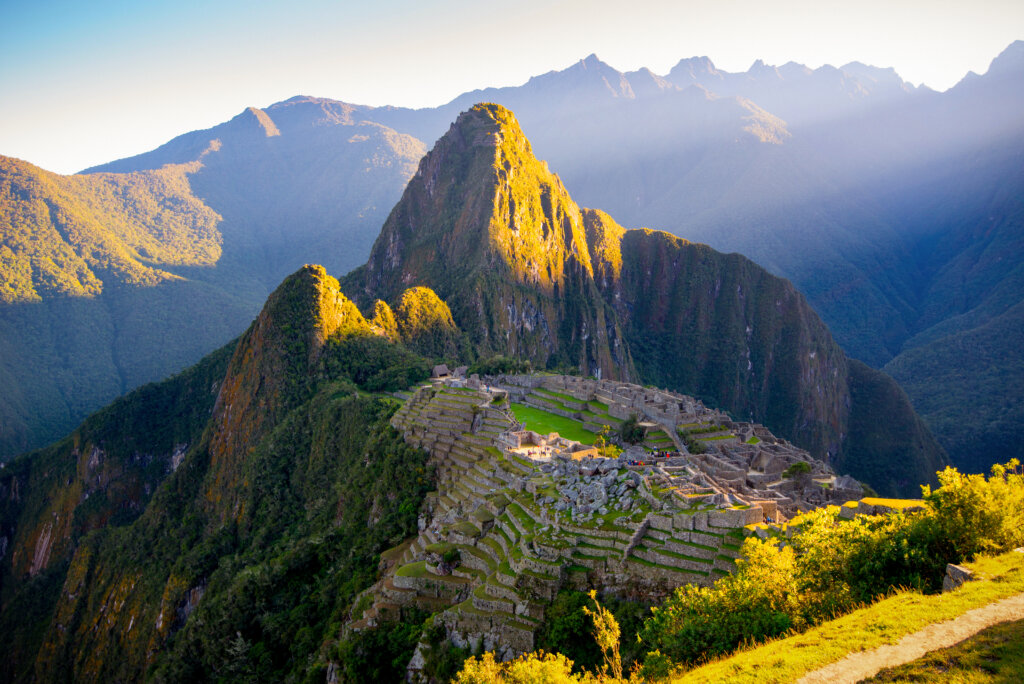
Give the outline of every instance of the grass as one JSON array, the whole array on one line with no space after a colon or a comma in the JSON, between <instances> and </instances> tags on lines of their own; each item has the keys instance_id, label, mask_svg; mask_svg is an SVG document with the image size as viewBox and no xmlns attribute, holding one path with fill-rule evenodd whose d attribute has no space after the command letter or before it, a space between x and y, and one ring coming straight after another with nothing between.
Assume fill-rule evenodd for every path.
<instances>
[{"instance_id":1,"label":"grass","mask_svg":"<svg viewBox=\"0 0 1024 684\"><path fill-rule=\"evenodd\" d=\"M760 443L761 441L756 435L752 435L745 443L747 444L751 444L752 445Z\"/></svg>"},{"instance_id":2,"label":"grass","mask_svg":"<svg viewBox=\"0 0 1024 684\"><path fill-rule=\"evenodd\" d=\"M971 684L1024 681L1024 620L1000 623L984 630L955 646L932 652L917 660L898 667L883 669L876 676L863 681L872 683L895 682L946 682L953 681Z\"/></svg>"},{"instance_id":3,"label":"grass","mask_svg":"<svg viewBox=\"0 0 1024 684\"><path fill-rule=\"evenodd\" d=\"M596 435L584 429L578 421L560 416L532 407L512 402L511 408L517 420L525 424L527 428L541 434L547 434L551 432L557 432L560 436L589 445L593 445Z\"/></svg>"},{"instance_id":4,"label":"grass","mask_svg":"<svg viewBox=\"0 0 1024 684\"><path fill-rule=\"evenodd\" d=\"M585 401L577 399L571 395L541 388L536 388L534 392L577 404L585 404Z\"/></svg>"},{"instance_id":5,"label":"grass","mask_svg":"<svg viewBox=\"0 0 1024 684\"><path fill-rule=\"evenodd\" d=\"M1024 592L1024 554L1011 552L992 558L983 558L967 565L975 570L978 581L968 582L954 592L926 596L916 592L900 592L866 607L797 635L775 640L694 669L673 678L673 682L729 681L754 683L795 681L807 673L842 659L849 653L871 649L886 644L896 643L905 636L934 623L954 618L972 609Z\"/></svg>"},{"instance_id":6,"label":"grass","mask_svg":"<svg viewBox=\"0 0 1024 684\"><path fill-rule=\"evenodd\" d=\"M896 510L901 510L907 508L923 507L924 503L921 499L894 499L871 497L860 499L864 503L870 505L881 505Z\"/></svg>"},{"instance_id":7,"label":"grass","mask_svg":"<svg viewBox=\"0 0 1024 684\"><path fill-rule=\"evenodd\" d=\"M419 561L402 566L396 572L396 576L411 577L425 577L431 575L426 569L425 565L425 561Z\"/></svg>"}]
</instances>

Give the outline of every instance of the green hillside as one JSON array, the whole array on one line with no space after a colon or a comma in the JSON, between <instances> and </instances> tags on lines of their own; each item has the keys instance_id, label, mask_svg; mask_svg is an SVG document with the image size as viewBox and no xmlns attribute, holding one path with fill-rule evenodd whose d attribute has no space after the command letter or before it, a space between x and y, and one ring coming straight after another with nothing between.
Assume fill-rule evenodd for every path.
<instances>
[{"instance_id":1,"label":"green hillside","mask_svg":"<svg viewBox=\"0 0 1024 684\"><path fill-rule=\"evenodd\" d=\"M353 596L374 580L378 554L413 533L422 497L432 486L425 454L405 445L387 422L399 404L387 395L368 392L402 389L428 376L428 361L377 335L321 268L307 267L284 282L243 337L180 377L135 392L90 419L73 436L49 450L19 458L2 471L4 534L16 530L2 574L3 673L6 681L73 679L77 681L137 680L147 675L164 681L205 681L230 676L258 676L276 680L323 675L315 657L321 646L337 640ZM68 521L67 530L52 526L53 520Z\"/></svg>"},{"instance_id":2,"label":"green hillside","mask_svg":"<svg viewBox=\"0 0 1024 684\"><path fill-rule=\"evenodd\" d=\"M116 162L106 172L59 176L14 159L0 158L0 379L6 387L0 399L0 460L46 444L66 434L90 412L139 385L176 373L240 334L270 292L290 271L315 258L341 273L361 264L378 229L425 148L420 142L379 125L335 118L304 99L275 108L280 127L263 110L247 110L227 124L178 138L138 163Z\"/></svg>"}]
</instances>

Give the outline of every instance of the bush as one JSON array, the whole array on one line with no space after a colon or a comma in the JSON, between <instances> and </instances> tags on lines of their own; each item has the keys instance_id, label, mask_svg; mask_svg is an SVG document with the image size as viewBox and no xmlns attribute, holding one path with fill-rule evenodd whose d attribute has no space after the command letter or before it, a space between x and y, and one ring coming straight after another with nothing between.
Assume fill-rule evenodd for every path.
<instances>
[{"instance_id":1,"label":"bush","mask_svg":"<svg viewBox=\"0 0 1024 684\"><path fill-rule=\"evenodd\" d=\"M531 371L531 363L526 360L498 355L484 360L480 360L470 366L468 370L469 374L489 375L510 374L527 373Z\"/></svg>"},{"instance_id":2,"label":"bush","mask_svg":"<svg viewBox=\"0 0 1024 684\"><path fill-rule=\"evenodd\" d=\"M784 549L777 548L778 540L747 539L742 550L747 560L738 562L735 574L719 580L713 588L681 587L645 622L641 635L648 649L658 649L657 659L667 656L678 662L692 662L710 656L728 653L745 642L761 640L832 619L899 587L931 592L940 590L946 564L970 559L980 553L1003 552L1024 543L1024 474L1016 460L993 467L991 476L963 475L951 467L939 473L940 489L923 488L926 509L906 514L898 512L882 516L859 516L854 520L844 520L828 509L817 509L801 516L799 528ZM788 468L790 475L810 470L802 461Z\"/></svg>"},{"instance_id":3,"label":"bush","mask_svg":"<svg viewBox=\"0 0 1024 684\"><path fill-rule=\"evenodd\" d=\"M930 509L935 513L940 533L949 544L951 554L959 559L971 559L980 553L995 553L1007 551L1024 544L1024 476L1019 460L1013 459L1005 465L993 465L989 479L981 475L965 475L950 467L938 473L940 487L933 492L929 486L923 487L923 495Z\"/></svg>"},{"instance_id":4,"label":"bush","mask_svg":"<svg viewBox=\"0 0 1024 684\"><path fill-rule=\"evenodd\" d=\"M782 474L782 479L789 479L797 476L801 474L811 473L811 465L805 461L799 461L794 463L784 470Z\"/></svg>"},{"instance_id":5,"label":"bush","mask_svg":"<svg viewBox=\"0 0 1024 684\"><path fill-rule=\"evenodd\" d=\"M721 578L713 588L685 585L676 589L663 605L652 610L653 615L645 623L640 636L648 648L652 648L678 662L693 662L710 656L728 653L747 641L759 641L785 633L798 625L799 615L796 559L792 548L779 549L774 545L749 538L743 548L746 560L737 561L737 573Z\"/></svg>"},{"instance_id":6,"label":"bush","mask_svg":"<svg viewBox=\"0 0 1024 684\"><path fill-rule=\"evenodd\" d=\"M620 429L620 437L625 444L638 444L644 440L644 429L640 427L637 415L633 414L623 423Z\"/></svg>"}]
</instances>

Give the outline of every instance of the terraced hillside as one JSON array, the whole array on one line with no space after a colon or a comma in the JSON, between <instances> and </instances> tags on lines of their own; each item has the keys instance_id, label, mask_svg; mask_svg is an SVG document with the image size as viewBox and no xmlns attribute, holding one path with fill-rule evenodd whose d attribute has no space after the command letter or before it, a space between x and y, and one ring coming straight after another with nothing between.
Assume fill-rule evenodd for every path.
<instances>
[{"instance_id":1,"label":"terraced hillside","mask_svg":"<svg viewBox=\"0 0 1024 684\"><path fill-rule=\"evenodd\" d=\"M607 459L595 447L555 435L541 436L515 418L512 401L554 421L570 422L593 440L602 427L620 425L626 391L654 392L619 383L608 384L599 396L581 397L579 389L566 391L566 384L591 382L565 376L509 376L479 380L439 382L419 388L391 420L409 444L428 450L437 473L438 491L429 495L417 538L384 555L388 571L355 604L350 631L397 619L412 607L436 614L454 643L478 642L507 656L531 650L546 608L560 589L601 587L607 592L663 597L681 583L708 585L731 571L744 537L755 532L753 524L808 506L801 496L783 497L715 477L717 471L728 477L726 443L740 445L747 429L690 398L680 397L684 410L677 419L715 427L706 437L729 436L702 455L688 454L677 432L648 420L658 405L635 402L649 429L644 441L672 457L658 456L638 445ZM823 463L813 462L814 476L834 484L837 480ZM758 425L766 448L776 439ZM751 473L765 480L779 480L778 473ZM802 485L824 491L820 483L809 477ZM813 458L793 448L793 457Z\"/></svg>"}]
</instances>

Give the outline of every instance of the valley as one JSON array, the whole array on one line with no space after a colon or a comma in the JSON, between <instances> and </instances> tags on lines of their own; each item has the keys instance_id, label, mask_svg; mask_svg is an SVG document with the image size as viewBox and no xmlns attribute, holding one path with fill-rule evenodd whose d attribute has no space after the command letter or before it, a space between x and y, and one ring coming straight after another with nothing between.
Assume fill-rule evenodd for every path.
<instances>
[{"instance_id":1,"label":"valley","mask_svg":"<svg viewBox=\"0 0 1024 684\"><path fill-rule=\"evenodd\" d=\"M703 57L680 61L668 74L617 70L593 56L512 87L472 91L436 108L372 107L301 95L177 137L151 151L64 176L0 156L0 650L3 681L495 682L511 672L587 681L674 681L684 678L792 681L860 650L1021 592L1024 548L1022 253L1021 91L1024 44L1017 40L979 74L940 94L859 62L813 70L794 63L730 74Z\"/></svg>"}]
</instances>

